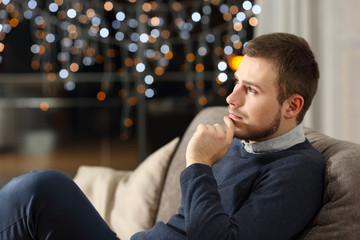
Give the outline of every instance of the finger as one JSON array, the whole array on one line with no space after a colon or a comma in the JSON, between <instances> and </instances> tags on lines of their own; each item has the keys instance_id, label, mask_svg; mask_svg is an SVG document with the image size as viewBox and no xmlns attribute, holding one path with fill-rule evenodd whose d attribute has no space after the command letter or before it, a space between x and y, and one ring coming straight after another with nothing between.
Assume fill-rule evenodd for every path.
<instances>
[{"instance_id":1,"label":"finger","mask_svg":"<svg viewBox=\"0 0 360 240\"><path fill-rule=\"evenodd\" d=\"M217 123L213 125L213 127L217 133L223 133L224 131L223 127L218 123Z\"/></svg>"},{"instance_id":2,"label":"finger","mask_svg":"<svg viewBox=\"0 0 360 240\"><path fill-rule=\"evenodd\" d=\"M207 129L205 128L207 128L205 124L200 123L199 125L198 123L197 130Z\"/></svg>"},{"instance_id":3,"label":"finger","mask_svg":"<svg viewBox=\"0 0 360 240\"><path fill-rule=\"evenodd\" d=\"M233 122L228 116L224 116L224 121L226 125L226 139L231 140L232 140L234 136L235 126Z\"/></svg>"}]
</instances>

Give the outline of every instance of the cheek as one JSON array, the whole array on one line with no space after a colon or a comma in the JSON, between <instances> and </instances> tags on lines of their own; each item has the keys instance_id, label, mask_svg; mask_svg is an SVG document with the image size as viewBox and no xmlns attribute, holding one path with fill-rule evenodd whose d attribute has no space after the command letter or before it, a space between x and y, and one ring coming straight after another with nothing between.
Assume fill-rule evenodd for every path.
<instances>
[{"instance_id":1,"label":"cheek","mask_svg":"<svg viewBox=\"0 0 360 240\"><path fill-rule=\"evenodd\" d=\"M255 125L267 123L272 120L274 116L278 113L279 109L279 105L276 103L278 102L274 103L271 101L267 101L265 100L257 104L251 105L250 104L247 113L250 121Z\"/></svg>"}]
</instances>

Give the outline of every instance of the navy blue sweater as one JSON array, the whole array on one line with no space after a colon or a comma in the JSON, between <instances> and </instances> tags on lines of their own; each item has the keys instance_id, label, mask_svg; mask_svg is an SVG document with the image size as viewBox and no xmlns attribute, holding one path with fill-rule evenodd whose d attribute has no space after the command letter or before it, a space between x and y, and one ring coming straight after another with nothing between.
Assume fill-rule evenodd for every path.
<instances>
[{"instance_id":1,"label":"navy blue sweater","mask_svg":"<svg viewBox=\"0 0 360 240\"><path fill-rule=\"evenodd\" d=\"M253 154L245 151L239 140L235 138L226 156L211 168L201 164L192 164L181 173L180 179L182 198L178 214L173 215L167 224L159 222L151 229L134 235L130 240L183 240L187 239L200 240L221 240L274 239L278 240L285 239L292 239L311 221L321 206L323 189L324 169L325 165L321 154L311 146L307 140L286 150L260 154Z\"/></svg>"}]
</instances>

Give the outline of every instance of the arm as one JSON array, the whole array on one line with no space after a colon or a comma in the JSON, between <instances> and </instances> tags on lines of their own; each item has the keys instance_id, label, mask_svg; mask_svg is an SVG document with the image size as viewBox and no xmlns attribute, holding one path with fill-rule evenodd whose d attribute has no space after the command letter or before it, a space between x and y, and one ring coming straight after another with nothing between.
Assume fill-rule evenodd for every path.
<instances>
[{"instance_id":1,"label":"arm","mask_svg":"<svg viewBox=\"0 0 360 240\"><path fill-rule=\"evenodd\" d=\"M319 208L321 203L322 187L322 175L315 171L308 173L308 168L301 164L301 170L297 163L291 164L281 167L274 170L265 172L259 176L254 183L252 191L247 201L234 214L230 216L226 214L223 208L215 180L212 174L212 169L204 165L194 164L184 171L181 176L182 194L182 203L185 219L185 226L187 235L187 239L205 239L209 240L232 239L278 239L289 239L304 228L313 217Z\"/></svg>"}]
</instances>

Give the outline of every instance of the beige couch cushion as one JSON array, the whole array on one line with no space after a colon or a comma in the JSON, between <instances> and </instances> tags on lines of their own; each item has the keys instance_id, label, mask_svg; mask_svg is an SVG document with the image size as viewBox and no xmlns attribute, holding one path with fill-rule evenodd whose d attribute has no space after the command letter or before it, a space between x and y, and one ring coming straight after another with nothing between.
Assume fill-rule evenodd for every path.
<instances>
[{"instance_id":1,"label":"beige couch cushion","mask_svg":"<svg viewBox=\"0 0 360 240\"><path fill-rule=\"evenodd\" d=\"M75 176L74 180L82 190L108 224L121 240L125 240L130 238L134 233L151 228L154 224L159 202L160 194L163 185L163 181L168 164L179 141L178 137L152 154L133 171L120 171L104 167L99 167L81 166Z\"/></svg>"}]
</instances>

